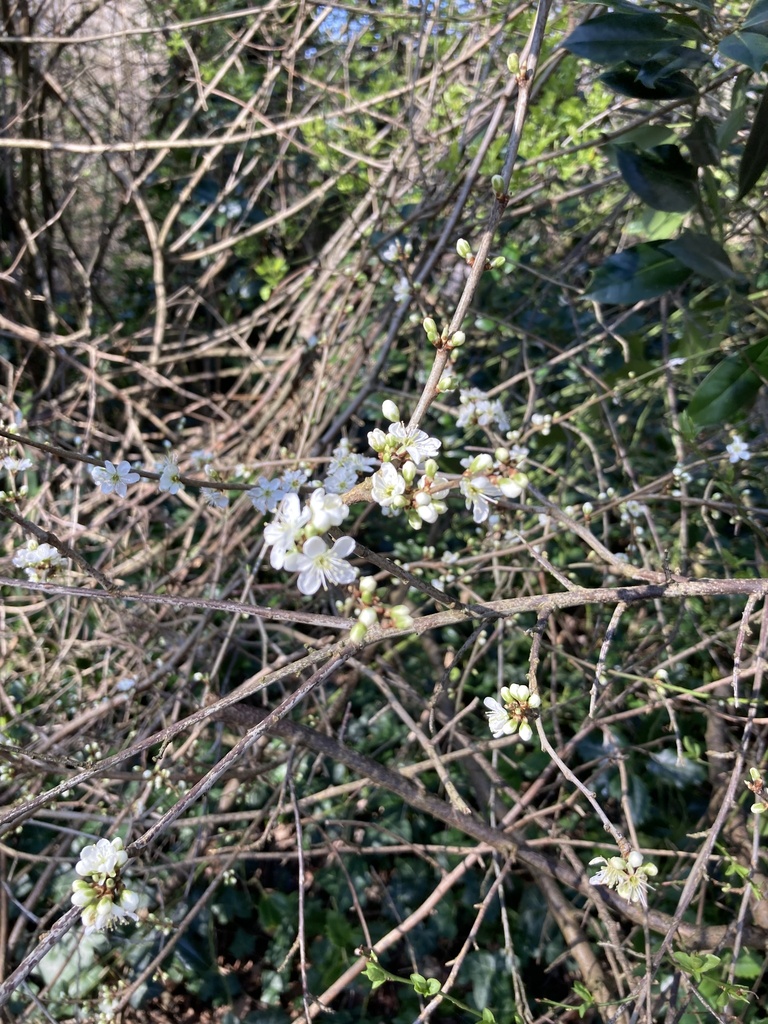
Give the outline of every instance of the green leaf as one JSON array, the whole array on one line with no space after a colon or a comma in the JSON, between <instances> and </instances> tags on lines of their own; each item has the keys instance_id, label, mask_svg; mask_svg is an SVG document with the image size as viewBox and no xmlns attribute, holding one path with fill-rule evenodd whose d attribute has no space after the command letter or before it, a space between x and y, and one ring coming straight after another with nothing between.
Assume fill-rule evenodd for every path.
<instances>
[{"instance_id":1,"label":"green leaf","mask_svg":"<svg viewBox=\"0 0 768 1024\"><path fill-rule=\"evenodd\" d=\"M766 89L757 108L739 167L739 188L737 199L742 199L758 181L768 165L768 89Z\"/></svg>"},{"instance_id":2,"label":"green leaf","mask_svg":"<svg viewBox=\"0 0 768 1024\"><path fill-rule=\"evenodd\" d=\"M615 147L618 167L627 185L642 200L653 208L667 212L685 212L697 202L696 173L695 168L683 158L678 146L667 145L655 147L650 153L641 153L633 148Z\"/></svg>"},{"instance_id":3,"label":"green leaf","mask_svg":"<svg viewBox=\"0 0 768 1024\"><path fill-rule=\"evenodd\" d=\"M717 143L717 136L714 123L710 117L704 115L695 121L690 131L682 138L689 150L691 161L695 166L700 167L719 164L720 155Z\"/></svg>"},{"instance_id":4,"label":"green leaf","mask_svg":"<svg viewBox=\"0 0 768 1024\"><path fill-rule=\"evenodd\" d=\"M482 1024L496 1024L495 1018L491 1010L485 1007L482 1012L481 1020Z\"/></svg>"},{"instance_id":5,"label":"green leaf","mask_svg":"<svg viewBox=\"0 0 768 1024\"><path fill-rule=\"evenodd\" d=\"M755 400L763 380L768 372L768 337L746 348L744 352L736 353L725 358L712 370L697 388L687 408L687 413L697 428L718 425L741 418L748 412Z\"/></svg>"},{"instance_id":6,"label":"green leaf","mask_svg":"<svg viewBox=\"0 0 768 1024\"><path fill-rule=\"evenodd\" d=\"M666 20L656 13L612 13L601 15L578 26L563 43L563 47L578 56L598 64L613 65L628 61L642 63L652 58L676 42L677 34L672 32Z\"/></svg>"},{"instance_id":7,"label":"green leaf","mask_svg":"<svg viewBox=\"0 0 768 1024\"><path fill-rule=\"evenodd\" d=\"M743 29L760 34L768 35L768 0L756 0L746 18L743 24Z\"/></svg>"},{"instance_id":8,"label":"green leaf","mask_svg":"<svg viewBox=\"0 0 768 1024\"><path fill-rule=\"evenodd\" d=\"M737 278L739 276L732 266L729 256L723 248L707 235L685 230L679 238L664 243L660 246L664 251L675 257L686 266L701 276L718 281Z\"/></svg>"},{"instance_id":9,"label":"green leaf","mask_svg":"<svg viewBox=\"0 0 768 1024\"><path fill-rule=\"evenodd\" d=\"M631 304L661 295L684 282L690 275L690 270L675 257L664 252L658 243L642 243L609 257L595 272L586 298L605 304Z\"/></svg>"},{"instance_id":10,"label":"green leaf","mask_svg":"<svg viewBox=\"0 0 768 1024\"><path fill-rule=\"evenodd\" d=\"M725 37L718 46L718 51L724 56L738 63L744 64L756 72L760 72L768 59L768 37L754 32L737 32Z\"/></svg>"},{"instance_id":11,"label":"green leaf","mask_svg":"<svg viewBox=\"0 0 768 1024\"><path fill-rule=\"evenodd\" d=\"M651 75L649 79L642 73L646 68L658 65L645 65L639 68L635 65L625 65L609 70L600 76L600 81L613 91L625 96L641 99L653 99L661 101L698 95L698 91L690 79L678 71L668 75Z\"/></svg>"}]
</instances>

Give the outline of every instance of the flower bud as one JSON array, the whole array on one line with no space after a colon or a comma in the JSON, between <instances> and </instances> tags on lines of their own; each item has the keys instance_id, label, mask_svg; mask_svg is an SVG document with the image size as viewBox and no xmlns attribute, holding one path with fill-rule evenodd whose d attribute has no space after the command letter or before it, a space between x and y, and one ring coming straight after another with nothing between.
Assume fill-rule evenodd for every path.
<instances>
[{"instance_id":1,"label":"flower bud","mask_svg":"<svg viewBox=\"0 0 768 1024\"><path fill-rule=\"evenodd\" d=\"M431 341L438 337L438 331L436 323L434 319L430 317L426 317L422 322L423 327L428 338Z\"/></svg>"},{"instance_id":2,"label":"flower bud","mask_svg":"<svg viewBox=\"0 0 768 1024\"><path fill-rule=\"evenodd\" d=\"M400 419L400 415L398 407L394 401L387 399L382 404L382 413L385 419L392 423L398 422Z\"/></svg>"},{"instance_id":3,"label":"flower bud","mask_svg":"<svg viewBox=\"0 0 768 1024\"><path fill-rule=\"evenodd\" d=\"M503 256L498 256L490 261L490 265L491 269L502 269L506 262L506 258Z\"/></svg>"},{"instance_id":4,"label":"flower bud","mask_svg":"<svg viewBox=\"0 0 768 1024\"><path fill-rule=\"evenodd\" d=\"M456 386L456 379L449 375L448 376L442 377L438 383L437 388L437 392L441 394L455 390Z\"/></svg>"},{"instance_id":5,"label":"flower bud","mask_svg":"<svg viewBox=\"0 0 768 1024\"><path fill-rule=\"evenodd\" d=\"M485 452L473 458L468 470L469 474L472 476L485 473L491 469L493 465L493 460L491 456Z\"/></svg>"},{"instance_id":6,"label":"flower bud","mask_svg":"<svg viewBox=\"0 0 768 1024\"><path fill-rule=\"evenodd\" d=\"M350 642L357 644L363 641L367 632L367 628L365 624L359 621L351 628L349 635Z\"/></svg>"},{"instance_id":7,"label":"flower bud","mask_svg":"<svg viewBox=\"0 0 768 1024\"><path fill-rule=\"evenodd\" d=\"M494 457L498 463L503 465L509 463L511 458L511 454L507 448L499 447L494 451Z\"/></svg>"},{"instance_id":8,"label":"flower bud","mask_svg":"<svg viewBox=\"0 0 768 1024\"><path fill-rule=\"evenodd\" d=\"M642 864L644 859L642 854L638 851L633 851L628 855L627 861L630 866L635 869L639 868Z\"/></svg>"},{"instance_id":9,"label":"flower bud","mask_svg":"<svg viewBox=\"0 0 768 1024\"><path fill-rule=\"evenodd\" d=\"M377 583L375 577L370 575L366 575L359 578L358 584L361 595L364 601L367 599L372 598L376 591L377 587Z\"/></svg>"},{"instance_id":10,"label":"flower bud","mask_svg":"<svg viewBox=\"0 0 768 1024\"><path fill-rule=\"evenodd\" d=\"M377 624L378 620L378 615L375 609L368 607L362 610L359 616L358 622L363 623L368 628Z\"/></svg>"},{"instance_id":11,"label":"flower bud","mask_svg":"<svg viewBox=\"0 0 768 1024\"><path fill-rule=\"evenodd\" d=\"M465 260L472 256L472 251L469 242L464 239L459 239L457 242L456 249L459 256Z\"/></svg>"},{"instance_id":12,"label":"flower bud","mask_svg":"<svg viewBox=\"0 0 768 1024\"><path fill-rule=\"evenodd\" d=\"M414 621L408 606L400 604L392 607L389 611L390 618L397 629L409 629L413 627Z\"/></svg>"},{"instance_id":13,"label":"flower bud","mask_svg":"<svg viewBox=\"0 0 768 1024\"><path fill-rule=\"evenodd\" d=\"M406 514L409 527L412 529L417 530L421 528L422 524L422 519L419 515L416 509L409 509Z\"/></svg>"},{"instance_id":14,"label":"flower bud","mask_svg":"<svg viewBox=\"0 0 768 1024\"><path fill-rule=\"evenodd\" d=\"M462 331L458 331L453 334L451 340L451 344L452 348L457 348L464 344L466 340L466 334Z\"/></svg>"},{"instance_id":15,"label":"flower bud","mask_svg":"<svg viewBox=\"0 0 768 1024\"><path fill-rule=\"evenodd\" d=\"M492 182L491 182L493 190L496 195L504 194L505 190L503 177L497 174L492 176Z\"/></svg>"},{"instance_id":16,"label":"flower bud","mask_svg":"<svg viewBox=\"0 0 768 1024\"><path fill-rule=\"evenodd\" d=\"M517 53L508 54L507 61L507 68L511 75L518 75L520 68L519 61L519 57Z\"/></svg>"},{"instance_id":17,"label":"flower bud","mask_svg":"<svg viewBox=\"0 0 768 1024\"><path fill-rule=\"evenodd\" d=\"M424 471L425 475L428 479L433 480L438 472L438 463L433 459L429 459L425 462Z\"/></svg>"},{"instance_id":18,"label":"flower bud","mask_svg":"<svg viewBox=\"0 0 768 1024\"><path fill-rule=\"evenodd\" d=\"M416 477L418 471L416 466L412 461L408 460L403 465L401 469L401 474L408 486L412 485Z\"/></svg>"}]
</instances>

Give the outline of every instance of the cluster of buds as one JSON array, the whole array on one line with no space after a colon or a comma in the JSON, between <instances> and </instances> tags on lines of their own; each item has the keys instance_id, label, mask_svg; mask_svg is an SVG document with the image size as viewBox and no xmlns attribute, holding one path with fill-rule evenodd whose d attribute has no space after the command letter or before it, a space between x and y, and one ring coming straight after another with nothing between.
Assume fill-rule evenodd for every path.
<instances>
[{"instance_id":1,"label":"cluster of buds","mask_svg":"<svg viewBox=\"0 0 768 1024\"><path fill-rule=\"evenodd\" d=\"M358 582L355 596L359 598L362 607L359 611L357 621L350 631L350 641L357 643L362 642L368 630L375 625L391 626L398 630L408 630L412 628L414 623L410 610L407 605L386 606L378 596L375 576L362 576Z\"/></svg>"},{"instance_id":2,"label":"cluster of buds","mask_svg":"<svg viewBox=\"0 0 768 1024\"><path fill-rule=\"evenodd\" d=\"M765 813L768 809L768 794L766 791L763 779L757 768L750 768L750 777L751 781L745 781L745 784L755 797L755 801L752 806L751 811L756 814Z\"/></svg>"},{"instance_id":3,"label":"cluster of buds","mask_svg":"<svg viewBox=\"0 0 768 1024\"><path fill-rule=\"evenodd\" d=\"M460 489L465 499L465 507L472 510L475 523L483 523L488 517L491 504L495 504L501 496L514 500L521 496L528 484L528 478L513 465L506 464L504 460L509 454L508 449L498 449L496 459L489 454L484 453L465 461L465 471L460 483Z\"/></svg>"},{"instance_id":4,"label":"cluster of buds","mask_svg":"<svg viewBox=\"0 0 768 1024\"><path fill-rule=\"evenodd\" d=\"M464 239L459 239L456 246L457 254L470 266L474 265L476 258L468 241ZM503 256L499 256L492 259L486 259L484 269L486 271L503 268L507 259Z\"/></svg>"},{"instance_id":5,"label":"cluster of buds","mask_svg":"<svg viewBox=\"0 0 768 1024\"><path fill-rule=\"evenodd\" d=\"M112 928L118 922L128 918L138 920L136 912L139 902L138 894L126 888L121 876L121 869L128 859L121 838L111 840L101 839L95 844L84 847L75 870L81 877L73 883L72 905L82 908L81 916L86 934Z\"/></svg>"},{"instance_id":6,"label":"cluster of buds","mask_svg":"<svg viewBox=\"0 0 768 1024\"><path fill-rule=\"evenodd\" d=\"M609 858L601 857L594 858L589 862L590 866L602 864L602 869L588 879L591 885L603 885L616 890L620 896L630 902L639 903L643 908L647 908L648 878L656 875L658 870L653 863L644 863L643 855L638 851L631 851L624 857L617 856Z\"/></svg>"},{"instance_id":7,"label":"cluster of buds","mask_svg":"<svg viewBox=\"0 0 768 1024\"><path fill-rule=\"evenodd\" d=\"M439 333L435 320L431 317L425 317L422 323L427 339L435 348L446 349L452 352L460 348L466 342L466 336L464 332L459 330L451 334L447 326ZM452 382L451 386L445 384L437 389L442 392L452 389ZM452 358L456 358L455 354Z\"/></svg>"},{"instance_id":8,"label":"cluster of buds","mask_svg":"<svg viewBox=\"0 0 768 1024\"><path fill-rule=\"evenodd\" d=\"M13 565L23 569L28 579L33 582L46 582L63 564L65 560L56 548L47 543L41 543L31 538L25 546L19 549L13 557Z\"/></svg>"},{"instance_id":9,"label":"cluster of buds","mask_svg":"<svg viewBox=\"0 0 768 1024\"><path fill-rule=\"evenodd\" d=\"M528 741L532 738L533 732L530 721L538 717L538 709L541 704L541 699L537 693L532 693L529 687L523 684L514 684L500 689L501 702L488 696L484 701L489 727L494 738L500 738L506 735L512 735L517 732L521 740Z\"/></svg>"}]
</instances>

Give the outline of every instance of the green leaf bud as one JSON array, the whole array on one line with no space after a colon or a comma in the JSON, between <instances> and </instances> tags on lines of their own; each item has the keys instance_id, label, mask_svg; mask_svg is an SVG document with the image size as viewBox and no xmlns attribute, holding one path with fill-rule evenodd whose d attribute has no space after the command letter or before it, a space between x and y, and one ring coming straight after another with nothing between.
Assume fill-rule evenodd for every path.
<instances>
[{"instance_id":1,"label":"green leaf bud","mask_svg":"<svg viewBox=\"0 0 768 1024\"><path fill-rule=\"evenodd\" d=\"M495 194L500 195L505 192L504 183L504 178L500 175L497 174L492 176L492 187Z\"/></svg>"},{"instance_id":2,"label":"green leaf bud","mask_svg":"<svg viewBox=\"0 0 768 1024\"><path fill-rule=\"evenodd\" d=\"M438 383L437 388L437 392L441 394L455 390L456 386L457 386L455 378L451 376L444 376Z\"/></svg>"},{"instance_id":3,"label":"green leaf bud","mask_svg":"<svg viewBox=\"0 0 768 1024\"><path fill-rule=\"evenodd\" d=\"M519 58L517 53L508 54L507 61L507 68L511 75L517 75L520 69Z\"/></svg>"},{"instance_id":4,"label":"green leaf bud","mask_svg":"<svg viewBox=\"0 0 768 1024\"><path fill-rule=\"evenodd\" d=\"M424 473L428 479L433 480L438 472L438 463L433 459L429 459L425 462Z\"/></svg>"},{"instance_id":5,"label":"green leaf bud","mask_svg":"<svg viewBox=\"0 0 768 1024\"><path fill-rule=\"evenodd\" d=\"M456 249L459 256L463 259L467 259L472 256L472 251L469 242L464 239L459 239L457 242Z\"/></svg>"},{"instance_id":6,"label":"green leaf bud","mask_svg":"<svg viewBox=\"0 0 768 1024\"><path fill-rule=\"evenodd\" d=\"M453 334L451 340L451 344L452 348L457 348L461 346L465 343L466 339L466 334L462 331L458 331Z\"/></svg>"},{"instance_id":7,"label":"green leaf bud","mask_svg":"<svg viewBox=\"0 0 768 1024\"><path fill-rule=\"evenodd\" d=\"M491 260L490 265L492 269L502 269L506 262L506 258L503 256L498 256Z\"/></svg>"},{"instance_id":8,"label":"green leaf bud","mask_svg":"<svg viewBox=\"0 0 768 1024\"><path fill-rule=\"evenodd\" d=\"M438 337L438 331L436 323L432 317L425 317L422 323L424 329L427 336L430 341Z\"/></svg>"}]
</instances>

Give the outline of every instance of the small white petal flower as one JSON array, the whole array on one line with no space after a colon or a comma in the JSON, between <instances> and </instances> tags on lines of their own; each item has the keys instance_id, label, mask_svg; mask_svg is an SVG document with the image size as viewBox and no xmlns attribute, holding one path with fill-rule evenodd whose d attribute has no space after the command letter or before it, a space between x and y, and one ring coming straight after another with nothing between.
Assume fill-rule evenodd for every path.
<instances>
[{"instance_id":1,"label":"small white petal flower","mask_svg":"<svg viewBox=\"0 0 768 1024\"><path fill-rule=\"evenodd\" d=\"M229 496L224 492L213 488L201 487L201 496L207 505L221 509L226 509L229 505Z\"/></svg>"},{"instance_id":2,"label":"small white petal flower","mask_svg":"<svg viewBox=\"0 0 768 1024\"><path fill-rule=\"evenodd\" d=\"M114 493L123 498L127 496L127 485L138 482L141 475L133 470L128 461L124 460L116 465L107 459L103 467L91 467L91 474L94 481L100 485L101 492L105 494Z\"/></svg>"},{"instance_id":3,"label":"small white petal flower","mask_svg":"<svg viewBox=\"0 0 768 1024\"><path fill-rule=\"evenodd\" d=\"M463 477L460 482L460 489L465 498L465 508L472 509L474 522L478 524L483 522L487 519L490 512L490 503L495 504L501 492L485 475L469 477Z\"/></svg>"},{"instance_id":4,"label":"small white petal flower","mask_svg":"<svg viewBox=\"0 0 768 1024\"><path fill-rule=\"evenodd\" d=\"M725 447L729 457L729 460L733 465L741 460L748 461L751 457L751 453L748 444L742 440L739 434L735 433L732 436L732 442Z\"/></svg>"},{"instance_id":5,"label":"small white petal flower","mask_svg":"<svg viewBox=\"0 0 768 1024\"><path fill-rule=\"evenodd\" d=\"M263 477L259 477L255 485L246 492L246 493L255 509L263 514L274 511L287 492L279 479L270 479Z\"/></svg>"},{"instance_id":6,"label":"small white petal flower","mask_svg":"<svg viewBox=\"0 0 768 1024\"><path fill-rule=\"evenodd\" d=\"M405 276L401 276L401 277L393 289L393 296L396 302L402 302L406 300L410 294L411 290L410 284Z\"/></svg>"},{"instance_id":7,"label":"small white petal flower","mask_svg":"<svg viewBox=\"0 0 768 1024\"><path fill-rule=\"evenodd\" d=\"M33 582L45 582L49 576L55 574L59 567L64 564L64 559L57 549L47 543L41 544L34 540L29 540L26 545L18 550L12 559L14 566L23 569L28 579Z\"/></svg>"},{"instance_id":8,"label":"small white petal flower","mask_svg":"<svg viewBox=\"0 0 768 1024\"><path fill-rule=\"evenodd\" d=\"M489 709L486 713L488 720L489 727L494 738L499 738L505 735L511 735L517 730L517 725L510 716L506 708L494 698L486 697L484 700L484 706Z\"/></svg>"},{"instance_id":9,"label":"small white petal flower","mask_svg":"<svg viewBox=\"0 0 768 1024\"><path fill-rule=\"evenodd\" d=\"M372 477L372 500L383 507L391 506L396 499L404 494L405 488L405 480L391 463L385 463Z\"/></svg>"},{"instance_id":10,"label":"small white petal flower","mask_svg":"<svg viewBox=\"0 0 768 1024\"><path fill-rule=\"evenodd\" d=\"M297 552L289 553L285 558L285 566L289 571L299 571L298 590L307 596L316 593L320 588L327 589L329 583L342 585L353 582L359 572L345 560L354 552L355 542L351 537L340 537L329 550L324 540L318 536L313 536L305 542L301 553Z\"/></svg>"},{"instance_id":11,"label":"small white petal flower","mask_svg":"<svg viewBox=\"0 0 768 1024\"><path fill-rule=\"evenodd\" d=\"M294 493L289 493L282 500L274 520L265 527L264 532L265 544L271 548L270 563L274 569L280 569L284 566L288 553L294 551L296 544L301 532L310 520L311 511L308 507L302 510L299 496Z\"/></svg>"},{"instance_id":12,"label":"small white petal flower","mask_svg":"<svg viewBox=\"0 0 768 1024\"><path fill-rule=\"evenodd\" d=\"M173 453L169 453L157 464L157 468L160 472L160 479L158 485L160 491L175 495L185 487L180 478L178 464L178 457Z\"/></svg>"},{"instance_id":13,"label":"small white petal flower","mask_svg":"<svg viewBox=\"0 0 768 1024\"><path fill-rule=\"evenodd\" d=\"M7 456L2 459L2 464L5 469L12 473L17 473L25 471L33 466L32 460L26 457L20 458L16 458L9 456Z\"/></svg>"},{"instance_id":14,"label":"small white petal flower","mask_svg":"<svg viewBox=\"0 0 768 1024\"><path fill-rule=\"evenodd\" d=\"M118 837L113 840L101 839L95 844L84 847L80 854L80 858L75 869L78 874L82 876L90 875L98 879L102 879L115 876L118 870L127 860L127 856L124 851L122 840Z\"/></svg>"},{"instance_id":15,"label":"small white petal flower","mask_svg":"<svg viewBox=\"0 0 768 1024\"><path fill-rule=\"evenodd\" d=\"M441 447L441 441L431 437L425 432L417 428L409 430L403 422L392 423L387 432L389 437L397 442L396 454L401 456L407 453L411 460L420 466L428 459L436 457Z\"/></svg>"},{"instance_id":16,"label":"small white petal flower","mask_svg":"<svg viewBox=\"0 0 768 1024\"><path fill-rule=\"evenodd\" d=\"M326 494L325 489L321 488L312 493L309 502L312 527L319 533L325 533L333 526L339 526L349 513L349 508L342 501L338 494Z\"/></svg>"}]
</instances>

